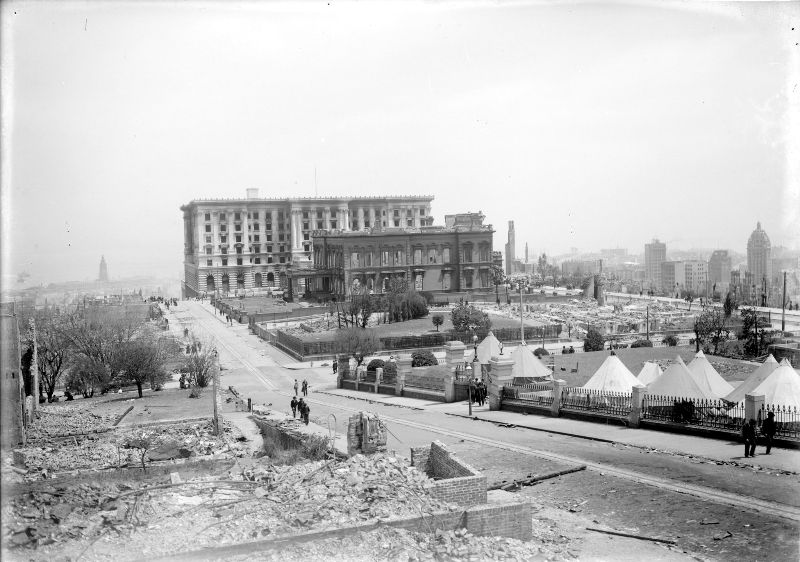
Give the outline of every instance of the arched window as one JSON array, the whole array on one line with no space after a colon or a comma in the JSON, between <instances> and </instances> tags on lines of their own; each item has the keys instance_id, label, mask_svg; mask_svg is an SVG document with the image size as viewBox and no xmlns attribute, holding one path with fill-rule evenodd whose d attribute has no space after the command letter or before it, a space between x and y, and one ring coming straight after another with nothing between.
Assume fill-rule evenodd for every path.
<instances>
[{"instance_id":1,"label":"arched window","mask_svg":"<svg viewBox=\"0 0 800 562\"><path fill-rule=\"evenodd\" d=\"M244 273L240 271L237 275L237 288L240 289L244 289L245 287L245 282Z\"/></svg>"},{"instance_id":2,"label":"arched window","mask_svg":"<svg viewBox=\"0 0 800 562\"><path fill-rule=\"evenodd\" d=\"M229 278L228 274L223 274L222 279L222 290L226 292L229 292L230 288Z\"/></svg>"},{"instance_id":3,"label":"arched window","mask_svg":"<svg viewBox=\"0 0 800 562\"><path fill-rule=\"evenodd\" d=\"M261 273L256 273L254 276L254 286L260 288L262 287L262 277Z\"/></svg>"},{"instance_id":4,"label":"arched window","mask_svg":"<svg viewBox=\"0 0 800 562\"><path fill-rule=\"evenodd\" d=\"M215 280L213 276L214 275L208 275L206 279L206 291L211 292L215 291L216 289L215 284Z\"/></svg>"},{"instance_id":5,"label":"arched window","mask_svg":"<svg viewBox=\"0 0 800 562\"><path fill-rule=\"evenodd\" d=\"M267 274L267 282L270 286L274 286L275 279L274 274L275 273L269 272Z\"/></svg>"}]
</instances>

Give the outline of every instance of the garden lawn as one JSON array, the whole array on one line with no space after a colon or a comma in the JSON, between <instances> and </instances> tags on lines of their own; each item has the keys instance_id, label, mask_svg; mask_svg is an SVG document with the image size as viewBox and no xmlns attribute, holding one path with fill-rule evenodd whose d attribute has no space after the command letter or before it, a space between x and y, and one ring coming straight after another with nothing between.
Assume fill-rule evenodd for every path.
<instances>
[{"instance_id":1,"label":"garden lawn","mask_svg":"<svg viewBox=\"0 0 800 562\"><path fill-rule=\"evenodd\" d=\"M450 317L450 309L443 309L439 311L433 309L427 317L403 322L380 324L372 328L378 337L390 337L420 335L437 332L432 323L432 316L436 314L442 314L445 323L438 328L441 333L452 329L452 323ZM331 319L331 330L323 332L309 333L293 333L304 341L335 341L338 328L335 319ZM519 328L519 320L502 318L491 316L492 328Z\"/></svg>"}]
</instances>

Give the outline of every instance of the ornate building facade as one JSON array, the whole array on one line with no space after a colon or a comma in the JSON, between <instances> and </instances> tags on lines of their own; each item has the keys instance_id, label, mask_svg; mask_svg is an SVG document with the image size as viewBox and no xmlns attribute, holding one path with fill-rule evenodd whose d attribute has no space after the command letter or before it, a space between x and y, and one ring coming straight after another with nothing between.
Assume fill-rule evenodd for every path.
<instances>
[{"instance_id":1,"label":"ornate building facade","mask_svg":"<svg viewBox=\"0 0 800 562\"><path fill-rule=\"evenodd\" d=\"M277 288L297 293L305 292L304 286L290 286L290 280L301 283L304 278L297 272L310 268L313 249L312 233L323 231L334 233L365 232L387 228L421 228L432 224L431 209L432 196L341 197L307 198L260 198L257 189L248 189L246 199L226 199L194 200L181 207L184 223L184 295L189 297L202 295L240 293L245 290Z\"/></svg>"},{"instance_id":2,"label":"ornate building facade","mask_svg":"<svg viewBox=\"0 0 800 562\"><path fill-rule=\"evenodd\" d=\"M424 226L417 228L384 228L361 232L347 231L334 232L322 230L313 232L313 269L299 271L294 274L305 278L309 294L323 300L331 298L342 299L355 292L380 293L385 291L392 277L404 279L417 291L443 292L456 292L481 289L486 290L494 287L491 271L496 256L492 249L493 232L492 225L484 225L482 217L478 221L476 213L448 216L448 226Z\"/></svg>"}]
</instances>

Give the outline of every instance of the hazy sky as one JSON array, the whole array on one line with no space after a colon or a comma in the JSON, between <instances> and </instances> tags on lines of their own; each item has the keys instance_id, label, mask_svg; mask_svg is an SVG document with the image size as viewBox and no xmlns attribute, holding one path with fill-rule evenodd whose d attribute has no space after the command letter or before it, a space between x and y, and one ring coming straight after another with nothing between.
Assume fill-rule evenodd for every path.
<instances>
[{"instance_id":1,"label":"hazy sky","mask_svg":"<svg viewBox=\"0 0 800 562\"><path fill-rule=\"evenodd\" d=\"M313 196L315 168L319 195L433 194L436 223L447 213L482 210L496 229L494 249L503 249L508 219L516 222L518 256L528 240L532 252L562 253L575 246L583 251L619 246L638 252L656 235L672 248L717 247L742 251L758 219L776 245L798 246L800 238L800 126L797 83L800 66L799 3L541 3L525 2L357 3L337 2L247 3L3 2L2 65L3 279L25 270L38 282L95 278L101 253L106 256L111 277L148 274L177 276L182 269L182 204L200 197L244 197L247 187L258 187L264 196Z\"/></svg>"}]
</instances>

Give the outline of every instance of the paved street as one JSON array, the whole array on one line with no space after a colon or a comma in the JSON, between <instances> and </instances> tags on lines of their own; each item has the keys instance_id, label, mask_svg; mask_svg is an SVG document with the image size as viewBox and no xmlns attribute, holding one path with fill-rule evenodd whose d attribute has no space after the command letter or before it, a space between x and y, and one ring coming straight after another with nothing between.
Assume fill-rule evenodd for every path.
<instances>
[{"instance_id":1,"label":"paved street","mask_svg":"<svg viewBox=\"0 0 800 562\"><path fill-rule=\"evenodd\" d=\"M752 459L743 459L740 443L625 428L564 419L488 411L487 407L472 409L477 420L466 419L467 403L444 404L337 390L330 366L292 369L295 360L260 341L242 325L230 326L206 304L185 300L170 315L171 329L182 332L184 325L202 339L217 346L223 368L222 386L233 385L243 395L287 412L294 380L310 382L311 418L325 428L335 415L337 432L342 434L347 415L360 410L377 412L389 427L389 448L407 456L409 448L440 439L495 482L586 464L589 470L554 480L549 485L526 488L523 493L537 499L548 498L549 506L570 507L563 502L575 497L575 517L589 514L611 528L635 530L652 536L681 537L679 544L693 552L703 552L710 558L771 559L796 558L800 526L800 484L796 472L800 462L800 452L779 449ZM714 540L713 535L722 531L721 524L732 536Z\"/></svg>"}]
</instances>

